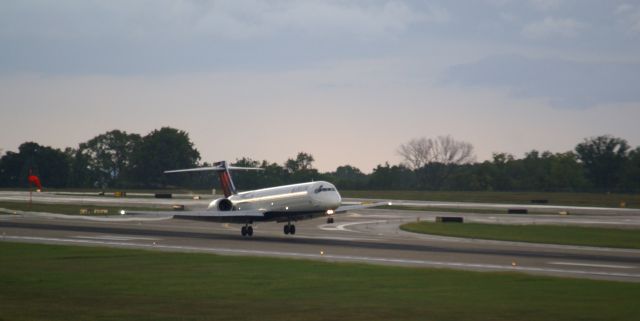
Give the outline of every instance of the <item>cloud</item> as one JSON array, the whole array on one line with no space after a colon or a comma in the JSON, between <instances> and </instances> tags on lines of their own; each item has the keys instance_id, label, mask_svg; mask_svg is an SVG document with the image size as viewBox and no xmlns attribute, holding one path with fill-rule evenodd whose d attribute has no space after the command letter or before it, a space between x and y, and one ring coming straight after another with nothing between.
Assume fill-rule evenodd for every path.
<instances>
[{"instance_id":1,"label":"cloud","mask_svg":"<svg viewBox=\"0 0 640 321\"><path fill-rule=\"evenodd\" d=\"M523 35L529 38L538 39L543 38L562 37L569 38L577 36L582 29L584 29L585 25L571 18L558 18L548 17L541 21L534 22L525 26L522 31Z\"/></svg>"},{"instance_id":2,"label":"cloud","mask_svg":"<svg viewBox=\"0 0 640 321\"><path fill-rule=\"evenodd\" d=\"M529 0L529 5L539 10L547 11L550 10L554 9L558 7L562 4L563 0Z\"/></svg>"},{"instance_id":3,"label":"cloud","mask_svg":"<svg viewBox=\"0 0 640 321\"><path fill-rule=\"evenodd\" d=\"M316 34L334 33L336 29L344 33L372 36L404 31L414 23L447 21L448 15L445 9L432 6L420 8L403 1L387 0L375 2L313 1L260 1L254 0L210 1L181 0L177 1L158 0L154 1L134 1L126 4L102 2L88 4L83 2L43 2L36 5L25 3L2 4L0 14L3 34L15 36L69 37L102 36L137 37L153 35L161 35L170 37L202 35L234 39L251 37L272 36L281 32L292 32L301 31Z\"/></svg>"},{"instance_id":4,"label":"cloud","mask_svg":"<svg viewBox=\"0 0 640 321\"><path fill-rule=\"evenodd\" d=\"M77 2L39 1L36 6L33 2L0 2L0 42L4 44L0 56L0 73L15 72L132 74L228 70L236 68L252 69L265 68L295 68L300 65L383 53L396 47L383 45L425 26L444 23L450 20L448 9L435 5L392 0L368 1L293 1L289 0L269 1L245 0L223 1L194 1L143 0L124 3L116 2Z\"/></svg>"},{"instance_id":5,"label":"cloud","mask_svg":"<svg viewBox=\"0 0 640 321\"><path fill-rule=\"evenodd\" d=\"M498 55L485 58L472 63L453 66L445 74L444 83L475 87L502 88L507 90L511 95L522 98L533 98L547 100L553 107L562 108L584 109L602 105L625 103L640 103L640 63L579 62L557 59L534 59L516 55Z\"/></svg>"},{"instance_id":6,"label":"cloud","mask_svg":"<svg viewBox=\"0 0 640 321\"><path fill-rule=\"evenodd\" d=\"M615 10L615 14L619 18L621 23L632 32L636 33L640 33L640 5L633 5L625 3L618 6Z\"/></svg>"},{"instance_id":7,"label":"cloud","mask_svg":"<svg viewBox=\"0 0 640 321\"><path fill-rule=\"evenodd\" d=\"M347 33L359 36L371 37L382 36L402 32L415 24L425 22L446 22L449 18L446 10L430 7L423 12L410 7L405 2L389 1L379 5L354 5L347 2L322 2L295 2L284 10L272 13L264 17L265 24L273 26L280 30L302 30L309 34L319 34L323 35Z\"/></svg>"},{"instance_id":8,"label":"cloud","mask_svg":"<svg viewBox=\"0 0 640 321\"><path fill-rule=\"evenodd\" d=\"M525 1L517 0L484 0L484 2L490 5L498 7L517 6L522 6L528 9L533 8L540 11L549 11L557 8L567 0L529 0Z\"/></svg>"}]
</instances>

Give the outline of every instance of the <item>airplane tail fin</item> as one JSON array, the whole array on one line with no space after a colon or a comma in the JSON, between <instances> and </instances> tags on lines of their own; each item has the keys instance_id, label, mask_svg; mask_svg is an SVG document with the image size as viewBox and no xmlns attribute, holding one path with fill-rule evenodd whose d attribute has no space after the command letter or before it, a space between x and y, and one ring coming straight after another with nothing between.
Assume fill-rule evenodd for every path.
<instances>
[{"instance_id":1,"label":"airplane tail fin","mask_svg":"<svg viewBox=\"0 0 640 321\"><path fill-rule=\"evenodd\" d=\"M238 193L236 189L230 174L230 170L264 170L263 168L251 167L244 167L228 166L226 161L221 161L213 164L215 165L211 167L202 167L187 169L172 170L164 171L165 174L172 173L192 172L205 171L213 171L217 172L220 180L221 185L225 198Z\"/></svg>"}]
</instances>

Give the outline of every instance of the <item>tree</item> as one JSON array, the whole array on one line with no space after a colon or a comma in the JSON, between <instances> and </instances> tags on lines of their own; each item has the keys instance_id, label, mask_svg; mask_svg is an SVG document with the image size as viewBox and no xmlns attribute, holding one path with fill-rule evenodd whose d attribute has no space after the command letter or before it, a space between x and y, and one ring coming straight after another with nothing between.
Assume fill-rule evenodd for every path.
<instances>
[{"instance_id":1,"label":"tree","mask_svg":"<svg viewBox=\"0 0 640 321\"><path fill-rule=\"evenodd\" d=\"M18 153L8 151L5 155L0 158L0 186L5 187L10 187L25 186L26 176L22 182L21 178L22 170L24 162L23 157Z\"/></svg>"},{"instance_id":2,"label":"tree","mask_svg":"<svg viewBox=\"0 0 640 321\"><path fill-rule=\"evenodd\" d=\"M473 145L467 142L457 141L448 135L446 136L439 136L434 139L422 137L418 139L411 139L408 143L400 145L398 152L403 158L405 166L415 170L425 166L430 163L453 164L462 164L474 162L475 158L473 151Z\"/></svg>"},{"instance_id":3,"label":"tree","mask_svg":"<svg viewBox=\"0 0 640 321\"><path fill-rule=\"evenodd\" d=\"M328 174L330 180L334 182L338 188L343 189L360 189L365 187L367 183L367 176L363 173L357 168L353 166L349 165L345 165L337 167L336 171Z\"/></svg>"},{"instance_id":4,"label":"tree","mask_svg":"<svg viewBox=\"0 0 640 321\"><path fill-rule=\"evenodd\" d=\"M455 169L458 166L454 164L447 164L436 162L431 162L414 171L418 179L418 188L422 189L431 190L440 190L446 182L450 175Z\"/></svg>"},{"instance_id":5,"label":"tree","mask_svg":"<svg viewBox=\"0 0 640 321\"><path fill-rule=\"evenodd\" d=\"M164 187L168 184L175 185L179 185L187 181L188 175L164 175L164 170L196 167L200 158L198 150L194 148L187 132L169 127L164 127L159 130L155 130L143 137L139 144L136 145L131 156L131 176L136 180L136 184L148 187Z\"/></svg>"},{"instance_id":6,"label":"tree","mask_svg":"<svg viewBox=\"0 0 640 321\"><path fill-rule=\"evenodd\" d=\"M289 177L290 182L305 182L313 180L317 180L320 176L317 170L313 168L312 164L314 161L313 155L301 152L297 154L296 159L288 159L285 163L285 168L288 172L290 174Z\"/></svg>"},{"instance_id":7,"label":"tree","mask_svg":"<svg viewBox=\"0 0 640 321\"><path fill-rule=\"evenodd\" d=\"M118 130L113 130L97 136L84 143L80 144L76 157L80 158L87 170L91 172L90 177L95 180L92 184L102 187L118 185L124 183L126 170L129 166L134 148L140 143L141 139L140 135L136 134L127 134L126 132Z\"/></svg>"},{"instance_id":8,"label":"tree","mask_svg":"<svg viewBox=\"0 0 640 321\"><path fill-rule=\"evenodd\" d=\"M314 159L312 155L303 152L299 152L295 159L288 159L285 163L285 168L291 173L302 171L311 170Z\"/></svg>"},{"instance_id":9,"label":"tree","mask_svg":"<svg viewBox=\"0 0 640 321\"><path fill-rule=\"evenodd\" d=\"M96 174L90 169L88 156L84 155L77 149L67 147L64 152L67 156L70 161L70 170L67 185L69 187L95 187L95 184L99 179L93 175Z\"/></svg>"},{"instance_id":10,"label":"tree","mask_svg":"<svg viewBox=\"0 0 640 321\"><path fill-rule=\"evenodd\" d=\"M625 191L630 192L636 192L640 191L640 147L637 147L628 154L628 159L623 170L622 178L621 182L621 186Z\"/></svg>"},{"instance_id":11,"label":"tree","mask_svg":"<svg viewBox=\"0 0 640 321\"><path fill-rule=\"evenodd\" d=\"M259 188L264 186L261 173L255 171L235 170L232 174L235 185L240 190L254 189ZM246 157L242 157L244 158L238 159L230 165L241 167L259 167L260 162Z\"/></svg>"},{"instance_id":12,"label":"tree","mask_svg":"<svg viewBox=\"0 0 640 321\"><path fill-rule=\"evenodd\" d=\"M27 178L30 172L38 176L45 187L63 187L67 186L67 179L69 175L70 161L66 154L60 150L52 148L48 146L42 146L33 142L27 142L20 145L18 153L8 151L0 160L0 185L7 187L28 187Z\"/></svg>"},{"instance_id":13,"label":"tree","mask_svg":"<svg viewBox=\"0 0 640 321\"><path fill-rule=\"evenodd\" d=\"M440 189L456 166L472 162L476 159L473 153L473 146L468 142L458 141L449 136L439 136L434 139L426 138L412 139L407 143L400 146L397 152L403 157L403 164L414 171L420 183L420 188L427 189Z\"/></svg>"},{"instance_id":14,"label":"tree","mask_svg":"<svg viewBox=\"0 0 640 321\"><path fill-rule=\"evenodd\" d=\"M411 169L401 164L392 166L388 162L383 166L379 165L375 168L370 176L369 183L369 187L373 189L396 189L405 190L415 188L416 185L415 180L415 176Z\"/></svg>"},{"instance_id":15,"label":"tree","mask_svg":"<svg viewBox=\"0 0 640 321\"><path fill-rule=\"evenodd\" d=\"M515 160L514 156L510 154L506 153L493 153L493 160L489 169L489 177L488 188L491 190L500 190L504 191L513 189L513 176L510 172L511 165Z\"/></svg>"},{"instance_id":16,"label":"tree","mask_svg":"<svg viewBox=\"0 0 640 321\"><path fill-rule=\"evenodd\" d=\"M424 137L417 139L411 139L408 143L400 145L400 146L397 152L403 157L404 165L414 170L418 169L433 161L433 140Z\"/></svg>"},{"instance_id":17,"label":"tree","mask_svg":"<svg viewBox=\"0 0 640 321\"><path fill-rule=\"evenodd\" d=\"M583 190L587 185L587 183L582 166L578 161L577 155L570 151L563 153L556 153L551 156L550 159L549 173L550 185L551 190L558 191L562 190L567 191L576 191Z\"/></svg>"},{"instance_id":18,"label":"tree","mask_svg":"<svg viewBox=\"0 0 640 321\"><path fill-rule=\"evenodd\" d=\"M623 170L628 154L629 146L626 140L606 135L586 139L575 147L576 152L585 169L586 176L596 189L608 191L616 187L621 178L622 168Z\"/></svg>"},{"instance_id":19,"label":"tree","mask_svg":"<svg viewBox=\"0 0 640 321\"><path fill-rule=\"evenodd\" d=\"M276 163L270 163L265 160L264 159L260 167L265 170L261 173L264 179L263 186L271 186L282 185L288 182L289 172L285 168L280 165Z\"/></svg>"}]
</instances>

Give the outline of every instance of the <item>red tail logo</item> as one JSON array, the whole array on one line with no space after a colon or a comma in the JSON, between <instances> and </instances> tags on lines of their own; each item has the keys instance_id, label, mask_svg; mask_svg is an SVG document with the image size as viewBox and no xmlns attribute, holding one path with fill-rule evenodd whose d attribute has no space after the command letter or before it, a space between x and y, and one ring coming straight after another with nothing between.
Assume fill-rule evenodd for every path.
<instances>
[{"instance_id":1,"label":"red tail logo","mask_svg":"<svg viewBox=\"0 0 640 321\"><path fill-rule=\"evenodd\" d=\"M227 170L223 170L223 171L218 172L221 184L225 197L228 197L234 194L235 194L235 188L231 180L229 172Z\"/></svg>"}]
</instances>

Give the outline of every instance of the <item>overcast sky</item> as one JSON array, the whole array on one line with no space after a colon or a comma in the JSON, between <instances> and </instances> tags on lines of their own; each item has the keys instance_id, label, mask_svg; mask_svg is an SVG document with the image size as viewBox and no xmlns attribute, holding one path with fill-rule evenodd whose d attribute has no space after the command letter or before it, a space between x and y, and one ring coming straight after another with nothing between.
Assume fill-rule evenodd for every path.
<instances>
[{"instance_id":1,"label":"overcast sky","mask_svg":"<svg viewBox=\"0 0 640 321\"><path fill-rule=\"evenodd\" d=\"M312 154L320 171L334 170L338 165L351 164L368 173L381 162L399 163L396 147L412 138L448 135L474 144L478 160L489 159L493 152L509 152L519 157L531 149L561 152L570 150L585 137L609 134L627 139L632 146L640 146L640 1L562 0L390 1L31 1L0 1L0 149L15 151L22 142L33 141L58 148L72 147L112 128L143 134L166 125L187 131L205 161L232 160L244 156L281 163L301 150Z\"/></svg>"}]
</instances>

